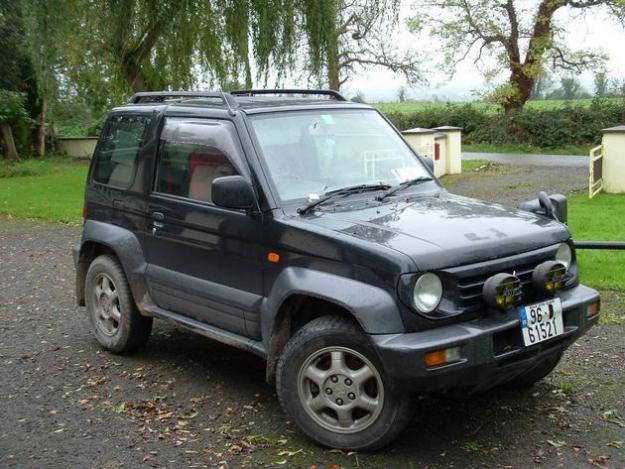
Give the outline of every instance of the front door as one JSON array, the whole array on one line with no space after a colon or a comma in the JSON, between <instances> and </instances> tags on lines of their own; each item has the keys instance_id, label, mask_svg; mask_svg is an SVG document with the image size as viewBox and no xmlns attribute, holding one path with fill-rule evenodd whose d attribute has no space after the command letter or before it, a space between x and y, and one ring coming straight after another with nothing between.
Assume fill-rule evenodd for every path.
<instances>
[{"instance_id":1,"label":"front door","mask_svg":"<svg viewBox=\"0 0 625 469\"><path fill-rule=\"evenodd\" d=\"M159 307L250 337L259 338L258 311L262 296L262 256L258 241L262 224L260 219L244 211L219 208L212 203L211 186L213 179L221 176L237 174L250 177L233 124L229 121L188 118L167 118L161 134L153 190L149 198L147 232L145 238L145 247L148 266L147 275L151 296Z\"/></svg>"}]
</instances>

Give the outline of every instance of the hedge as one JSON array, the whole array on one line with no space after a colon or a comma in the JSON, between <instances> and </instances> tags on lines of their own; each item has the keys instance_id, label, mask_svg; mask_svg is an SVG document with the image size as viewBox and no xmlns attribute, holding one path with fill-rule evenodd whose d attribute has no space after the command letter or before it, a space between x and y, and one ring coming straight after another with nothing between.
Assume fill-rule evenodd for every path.
<instances>
[{"instance_id":1,"label":"hedge","mask_svg":"<svg viewBox=\"0 0 625 469\"><path fill-rule=\"evenodd\" d=\"M401 130L417 127L430 128L447 125L463 128L463 141L467 143L508 144L512 143L525 144L543 148L555 148L570 145L594 145L601 141L601 129L625 123L625 99L621 100L595 100L588 106L571 104L556 108L526 108L510 118L502 112L494 112L490 109L469 104L448 104L443 106L407 112L396 111L386 112L386 116Z\"/></svg>"}]
</instances>

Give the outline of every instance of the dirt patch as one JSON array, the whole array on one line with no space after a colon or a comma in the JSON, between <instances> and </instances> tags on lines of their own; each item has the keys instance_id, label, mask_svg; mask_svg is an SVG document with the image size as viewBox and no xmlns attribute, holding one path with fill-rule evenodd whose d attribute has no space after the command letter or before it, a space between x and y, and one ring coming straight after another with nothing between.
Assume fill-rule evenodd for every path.
<instances>
[{"instance_id":1,"label":"dirt patch","mask_svg":"<svg viewBox=\"0 0 625 469\"><path fill-rule=\"evenodd\" d=\"M543 190L549 193L559 193L568 194L586 189L588 182L588 173L586 168L535 166L513 166L490 162L472 171L457 175L447 175L442 178L442 183L450 192L512 206L516 206L522 202L536 197L538 192Z\"/></svg>"}]
</instances>

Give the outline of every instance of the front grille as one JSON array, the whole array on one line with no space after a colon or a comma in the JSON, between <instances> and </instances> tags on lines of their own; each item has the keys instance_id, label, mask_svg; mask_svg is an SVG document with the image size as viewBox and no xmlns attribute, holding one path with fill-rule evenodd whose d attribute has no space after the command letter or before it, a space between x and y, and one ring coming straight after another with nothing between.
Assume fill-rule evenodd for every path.
<instances>
[{"instance_id":1,"label":"front grille","mask_svg":"<svg viewBox=\"0 0 625 469\"><path fill-rule=\"evenodd\" d=\"M553 259L558 245L504 258L458 267L443 270L450 282L452 288L456 293L456 309L461 313L484 311L488 308L483 298L482 293L483 286L486 280L493 275L499 273L515 274L521 283L522 293L521 302L526 303L534 300L537 296L532 286L532 273L537 265L547 260Z\"/></svg>"},{"instance_id":2,"label":"front grille","mask_svg":"<svg viewBox=\"0 0 625 469\"><path fill-rule=\"evenodd\" d=\"M472 311L486 306L482 295L482 289L484 284L487 279L498 272L497 270L487 274L462 279L462 278L457 279L457 287L459 291L459 307L467 311ZM534 269L538 263L530 263L532 264L521 265L511 270L507 269L506 273L514 273L520 282L522 291L521 300L526 301L532 296L532 283L531 278Z\"/></svg>"}]
</instances>

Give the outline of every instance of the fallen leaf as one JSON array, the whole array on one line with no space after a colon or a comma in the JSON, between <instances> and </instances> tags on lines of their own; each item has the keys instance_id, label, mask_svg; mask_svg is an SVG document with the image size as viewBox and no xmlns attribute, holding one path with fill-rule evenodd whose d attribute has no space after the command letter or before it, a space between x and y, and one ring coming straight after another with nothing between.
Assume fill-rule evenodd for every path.
<instances>
[{"instance_id":1,"label":"fallen leaf","mask_svg":"<svg viewBox=\"0 0 625 469\"><path fill-rule=\"evenodd\" d=\"M198 412L194 410L192 411L187 413L183 413L179 415L179 418L183 420L186 420L194 418L198 415Z\"/></svg>"},{"instance_id":2,"label":"fallen leaf","mask_svg":"<svg viewBox=\"0 0 625 469\"><path fill-rule=\"evenodd\" d=\"M163 420L171 418L173 416L173 412L171 411L161 411L157 416L157 420Z\"/></svg>"},{"instance_id":3,"label":"fallen leaf","mask_svg":"<svg viewBox=\"0 0 625 469\"><path fill-rule=\"evenodd\" d=\"M555 440L557 441L555 441L551 440L547 440L547 443L556 448L558 448L566 446L568 444L564 441Z\"/></svg>"},{"instance_id":4,"label":"fallen leaf","mask_svg":"<svg viewBox=\"0 0 625 469\"><path fill-rule=\"evenodd\" d=\"M125 402L121 402L113 406L113 411L119 414L123 413L126 407L126 406Z\"/></svg>"},{"instance_id":5,"label":"fallen leaf","mask_svg":"<svg viewBox=\"0 0 625 469\"><path fill-rule=\"evenodd\" d=\"M286 456L290 457L303 451L303 449L300 449L296 451L292 451L284 450L277 453L278 456Z\"/></svg>"},{"instance_id":6,"label":"fallen leaf","mask_svg":"<svg viewBox=\"0 0 625 469\"><path fill-rule=\"evenodd\" d=\"M618 414L616 410L609 410L603 413L603 419L608 422L617 425L622 428L625 428L625 421L622 420Z\"/></svg>"}]
</instances>

